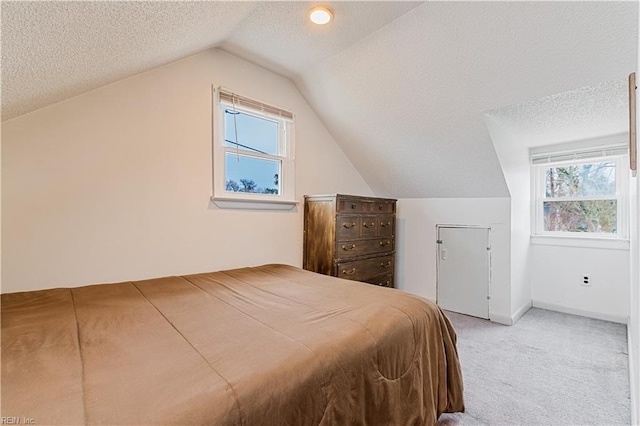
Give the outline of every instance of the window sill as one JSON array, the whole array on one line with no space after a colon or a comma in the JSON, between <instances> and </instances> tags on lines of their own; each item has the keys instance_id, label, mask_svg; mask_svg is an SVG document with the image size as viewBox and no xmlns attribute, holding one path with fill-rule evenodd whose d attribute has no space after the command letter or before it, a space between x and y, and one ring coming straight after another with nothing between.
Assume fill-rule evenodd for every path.
<instances>
[{"instance_id":1,"label":"window sill","mask_svg":"<svg viewBox=\"0 0 640 426\"><path fill-rule=\"evenodd\" d=\"M246 199L227 197L211 197L211 200L217 207L227 209L237 209L260 210L290 210L297 206L298 201L294 200L272 200L250 199Z\"/></svg>"},{"instance_id":2,"label":"window sill","mask_svg":"<svg viewBox=\"0 0 640 426\"><path fill-rule=\"evenodd\" d=\"M600 249L621 250L629 251L630 245L630 240L587 237L560 236L538 235L531 235L530 240L531 244L536 245L561 246L569 247L592 248Z\"/></svg>"}]
</instances>

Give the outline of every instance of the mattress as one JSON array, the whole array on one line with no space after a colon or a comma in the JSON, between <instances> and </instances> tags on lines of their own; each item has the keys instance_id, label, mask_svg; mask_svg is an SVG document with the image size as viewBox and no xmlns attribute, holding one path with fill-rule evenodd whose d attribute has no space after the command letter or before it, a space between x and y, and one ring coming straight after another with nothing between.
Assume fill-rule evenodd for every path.
<instances>
[{"instance_id":1,"label":"mattress","mask_svg":"<svg viewBox=\"0 0 640 426\"><path fill-rule=\"evenodd\" d=\"M464 411L462 377L456 349L456 334L444 313L429 301L397 290L325 276L290 266L274 265L138 281L6 294L2 294L1 416L38 424L112 424L307 425L434 425L442 412Z\"/></svg>"}]
</instances>

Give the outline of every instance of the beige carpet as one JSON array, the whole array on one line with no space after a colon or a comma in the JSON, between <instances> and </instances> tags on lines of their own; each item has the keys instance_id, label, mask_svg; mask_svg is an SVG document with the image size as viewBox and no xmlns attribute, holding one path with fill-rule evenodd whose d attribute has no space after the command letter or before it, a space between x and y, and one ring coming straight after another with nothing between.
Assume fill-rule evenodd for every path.
<instances>
[{"instance_id":1,"label":"beige carpet","mask_svg":"<svg viewBox=\"0 0 640 426\"><path fill-rule=\"evenodd\" d=\"M458 333L458 348L464 374L466 414L442 414L438 425L629 425L631 421L626 326L619 324L533 308L528 311L515 326L509 327L468 316L447 312Z\"/></svg>"}]
</instances>

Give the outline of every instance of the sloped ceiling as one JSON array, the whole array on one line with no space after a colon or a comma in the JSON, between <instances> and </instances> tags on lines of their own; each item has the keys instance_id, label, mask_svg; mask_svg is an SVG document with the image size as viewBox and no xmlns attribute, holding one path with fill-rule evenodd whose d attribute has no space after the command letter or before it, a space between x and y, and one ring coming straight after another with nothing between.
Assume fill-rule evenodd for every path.
<instances>
[{"instance_id":1,"label":"sloped ceiling","mask_svg":"<svg viewBox=\"0 0 640 426\"><path fill-rule=\"evenodd\" d=\"M637 2L329 2L337 18L327 28L315 28L305 21L309 2L2 2L2 111L3 121L210 47L217 47L291 78L376 194L404 198L439 197L496 197L509 195L484 120L484 112L618 79L635 70L637 34Z\"/></svg>"},{"instance_id":2,"label":"sloped ceiling","mask_svg":"<svg viewBox=\"0 0 640 426\"><path fill-rule=\"evenodd\" d=\"M508 106L485 112L486 117L502 128L506 134L511 135L512 143L516 143L525 148L543 145L543 146L593 139L615 135L620 135L628 131L628 93L627 78L580 88L525 102Z\"/></svg>"},{"instance_id":3,"label":"sloped ceiling","mask_svg":"<svg viewBox=\"0 0 640 426\"><path fill-rule=\"evenodd\" d=\"M440 197L507 196L508 191L482 115L485 111L623 77L635 70L637 32L636 3L552 2L478 2L474 3L430 2L407 13L380 31L360 41L302 74L297 84L369 184L379 193L401 197Z\"/></svg>"},{"instance_id":4,"label":"sloped ceiling","mask_svg":"<svg viewBox=\"0 0 640 426\"><path fill-rule=\"evenodd\" d=\"M234 27L256 7L255 3L243 2L196 2L187 4L178 2L142 2L96 1L60 2L56 1L16 2L2 1L1 6L2 56L2 119L6 120L181 58L198 51L215 46L230 35Z\"/></svg>"}]
</instances>

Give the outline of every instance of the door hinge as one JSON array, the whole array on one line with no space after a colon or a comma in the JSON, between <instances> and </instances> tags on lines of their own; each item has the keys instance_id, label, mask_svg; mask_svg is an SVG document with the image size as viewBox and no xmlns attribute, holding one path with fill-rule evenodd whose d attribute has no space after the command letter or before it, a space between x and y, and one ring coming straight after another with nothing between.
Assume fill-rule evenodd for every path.
<instances>
[{"instance_id":1,"label":"door hinge","mask_svg":"<svg viewBox=\"0 0 640 426\"><path fill-rule=\"evenodd\" d=\"M436 240L437 245L438 244L442 244L444 242L441 240Z\"/></svg>"}]
</instances>

